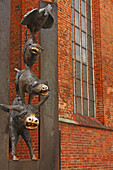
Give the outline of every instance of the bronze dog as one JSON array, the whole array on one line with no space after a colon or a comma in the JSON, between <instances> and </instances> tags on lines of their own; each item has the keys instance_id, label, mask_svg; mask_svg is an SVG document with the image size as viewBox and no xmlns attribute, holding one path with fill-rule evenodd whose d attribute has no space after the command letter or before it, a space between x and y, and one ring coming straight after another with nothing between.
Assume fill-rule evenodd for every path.
<instances>
[{"instance_id":1,"label":"bronze dog","mask_svg":"<svg viewBox=\"0 0 113 170\"><path fill-rule=\"evenodd\" d=\"M17 72L17 74L15 78L15 83L17 95L21 97L22 103L25 104L25 92L28 93L29 93L29 99L28 104L30 104L34 95L40 95L44 96L48 95L49 91L48 82L44 80L38 79L36 75L34 73L32 69L28 68L25 70L21 70L21 71L17 69L15 69Z\"/></svg>"}]
</instances>

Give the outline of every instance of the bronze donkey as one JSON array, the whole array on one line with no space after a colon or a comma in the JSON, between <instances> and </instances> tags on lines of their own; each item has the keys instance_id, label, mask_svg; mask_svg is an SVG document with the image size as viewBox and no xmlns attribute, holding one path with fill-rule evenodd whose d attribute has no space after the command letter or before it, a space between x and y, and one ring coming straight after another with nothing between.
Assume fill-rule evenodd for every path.
<instances>
[{"instance_id":1,"label":"bronze donkey","mask_svg":"<svg viewBox=\"0 0 113 170\"><path fill-rule=\"evenodd\" d=\"M43 104L47 99L49 97L49 93L44 99L37 104L33 105L23 105L20 97L18 96L15 98L11 106L9 105L4 104L0 104L0 108L4 110L5 111L9 112L10 116L9 114L9 154L11 151L12 159L13 160L18 160L17 156L16 155L16 146L18 142L20 134L22 136L27 145L29 149L31 159L33 160L37 160L37 159L33 150L32 145L30 134L30 130L33 130L37 128L39 124L39 113L37 110L37 108Z\"/></svg>"}]
</instances>

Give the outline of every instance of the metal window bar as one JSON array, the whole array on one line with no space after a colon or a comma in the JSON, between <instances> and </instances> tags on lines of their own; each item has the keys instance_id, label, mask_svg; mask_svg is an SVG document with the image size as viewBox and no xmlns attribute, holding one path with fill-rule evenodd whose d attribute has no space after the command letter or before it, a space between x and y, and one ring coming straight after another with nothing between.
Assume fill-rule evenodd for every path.
<instances>
[{"instance_id":1,"label":"metal window bar","mask_svg":"<svg viewBox=\"0 0 113 170\"><path fill-rule=\"evenodd\" d=\"M75 61L74 57L75 59L74 54L74 22L73 9L73 0L71 0L71 18L72 32L72 60L73 74L73 113L75 114L76 113L75 102Z\"/></svg>"}]
</instances>

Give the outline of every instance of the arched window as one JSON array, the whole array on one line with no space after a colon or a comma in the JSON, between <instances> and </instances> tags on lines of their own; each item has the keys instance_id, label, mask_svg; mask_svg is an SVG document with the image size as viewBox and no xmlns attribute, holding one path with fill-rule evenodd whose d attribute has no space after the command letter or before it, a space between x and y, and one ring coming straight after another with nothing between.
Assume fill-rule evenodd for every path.
<instances>
[{"instance_id":1,"label":"arched window","mask_svg":"<svg viewBox=\"0 0 113 170\"><path fill-rule=\"evenodd\" d=\"M92 5L91 0L72 0L72 45L73 73L73 89L74 109L74 113L77 113L93 117L95 116L95 109L94 104L95 106L94 86L94 71L93 52L93 44L92 25Z\"/></svg>"}]
</instances>

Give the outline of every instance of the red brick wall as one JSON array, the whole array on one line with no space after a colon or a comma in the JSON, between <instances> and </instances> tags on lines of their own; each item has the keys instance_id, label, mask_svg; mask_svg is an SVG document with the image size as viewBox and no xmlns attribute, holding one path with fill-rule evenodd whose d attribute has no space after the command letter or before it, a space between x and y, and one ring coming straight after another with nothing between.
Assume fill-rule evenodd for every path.
<instances>
[{"instance_id":1,"label":"red brick wall","mask_svg":"<svg viewBox=\"0 0 113 170\"><path fill-rule=\"evenodd\" d=\"M72 46L71 27L71 0L63 1L65 0L62 0L58 1L58 77L59 95L59 116L62 117L67 118L74 119L73 110L73 88L72 69Z\"/></svg>"},{"instance_id":2,"label":"red brick wall","mask_svg":"<svg viewBox=\"0 0 113 170\"><path fill-rule=\"evenodd\" d=\"M100 121L104 123L104 113L103 96L103 89L102 72L102 63L101 46L101 36L100 19L100 1L98 0L97 1L93 0L92 17L93 25L92 23L93 27L93 46L94 62L94 67L95 83L95 99L96 103L95 101L96 107L96 116Z\"/></svg>"},{"instance_id":3,"label":"red brick wall","mask_svg":"<svg viewBox=\"0 0 113 170\"><path fill-rule=\"evenodd\" d=\"M102 129L90 128L72 125L66 124L64 123L60 123L61 137L61 169L64 170L112 170L113 168L113 131L104 130L104 132Z\"/></svg>"},{"instance_id":4,"label":"red brick wall","mask_svg":"<svg viewBox=\"0 0 113 170\"><path fill-rule=\"evenodd\" d=\"M11 26L10 43L10 103L11 103L15 96L15 86L14 81L16 73L14 70L15 66L16 67L19 69L21 69L21 39L22 41L21 37L21 33L22 34L20 22L22 17L21 10L22 10L21 7L21 0L15 1L16 0L12 0L11 3Z\"/></svg>"},{"instance_id":5,"label":"red brick wall","mask_svg":"<svg viewBox=\"0 0 113 170\"><path fill-rule=\"evenodd\" d=\"M104 113L104 124L107 126L112 126L113 128L113 1L106 0L101 0L100 7L100 19L101 37L101 47L102 65L102 72L103 90L103 95Z\"/></svg>"},{"instance_id":6,"label":"red brick wall","mask_svg":"<svg viewBox=\"0 0 113 170\"><path fill-rule=\"evenodd\" d=\"M112 118L113 118L112 110L113 106L112 102L113 96L112 82L113 82L112 78L113 70L112 66L113 60L112 58L113 54L113 41L112 43L113 36L112 32L113 28L112 24L113 22L112 20L113 16L112 7L113 9L113 1L95 1L93 0L93 23L94 47L94 53L95 73L95 83L96 103L96 117L107 126L113 126Z\"/></svg>"},{"instance_id":7,"label":"red brick wall","mask_svg":"<svg viewBox=\"0 0 113 170\"><path fill-rule=\"evenodd\" d=\"M96 118L104 124L108 126L113 126L112 119L113 121L113 101L112 103L113 95L112 79L113 69L113 58L112 60L113 52L113 18L113 1L109 0L93 0L93 34L94 38L93 43L94 54L95 84L96 115ZM103 169L113 169L113 147L112 143L113 139L113 131L103 129L99 129L73 125L72 124L60 123L59 128L61 131L61 169L81 170L82 169L94 170ZM58 74L59 96L59 114L60 118L75 120L75 116L73 113L73 95L72 72L72 63L71 22L71 0L57 0L58 8ZM25 26L21 26L20 23L23 15L30 10L38 6L38 1L32 1L28 0L16 1L12 0L11 7L11 51L10 62L11 68L10 77L10 101L11 103L15 96L15 90L14 81L15 75L14 68L16 67L20 69L25 68L22 60L22 51L24 44ZM17 147L17 154L21 159L25 159L29 158L28 150L22 138ZM36 130L31 134L32 136L34 149L38 155L38 135ZM38 60L34 67L35 72L38 77ZM33 102L34 103L36 102L37 98L35 98ZM38 40L38 34L37 37ZM87 125L87 119L86 122Z\"/></svg>"}]
</instances>

